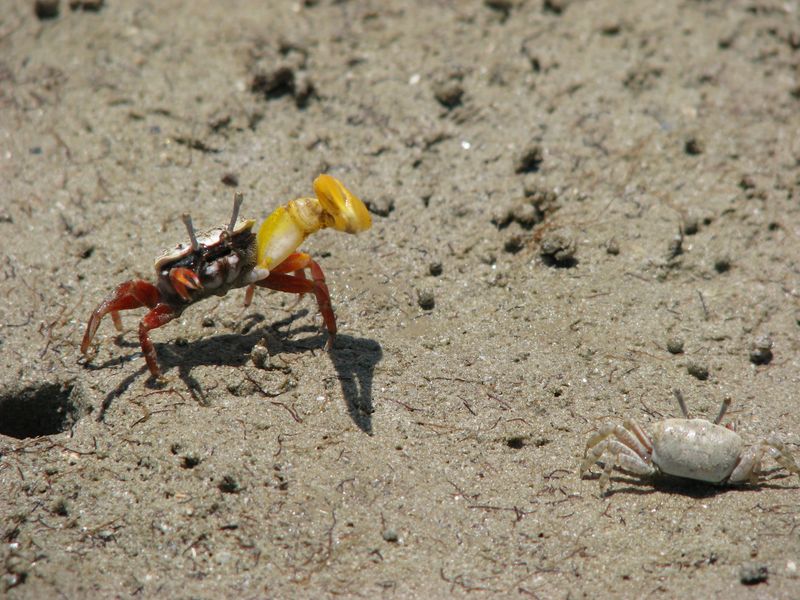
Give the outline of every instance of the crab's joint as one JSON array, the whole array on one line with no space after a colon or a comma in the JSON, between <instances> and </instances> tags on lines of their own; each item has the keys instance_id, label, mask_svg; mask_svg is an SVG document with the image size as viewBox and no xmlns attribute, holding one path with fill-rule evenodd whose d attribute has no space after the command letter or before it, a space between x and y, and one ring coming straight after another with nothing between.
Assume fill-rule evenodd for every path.
<instances>
[{"instance_id":1,"label":"crab's joint","mask_svg":"<svg viewBox=\"0 0 800 600\"><path fill-rule=\"evenodd\" d=\"M244 283L249 285L265 279L270 275L270 271L267 269L256 267L244 278Z\"/></svg>"},{"instance_id":2,"label":"crab's joint","mask_svg":"<svg viewBox=\"0 0 800 600\"><path fill-rule=\"evenodd\" d=\"M320 175L314 182L315 198L299 198L277 208L262 224L257 235L257 263L260 268L271 269L280 264L301 245L308 236L323 228L330 228L353 234L369 229L371 225L371 216L362 201L348 190L341 182L329 175Z\"/></svg>"},{"instance_id":3,"label":"crab's joint","mask_svg":"<svg viewBox=\"0 0 800 600\"><path fill-rule=\"evenodd\" d=\"M184 224L187 230L190 239L191 247L193 251L197 251L200 247L196 236L191 217L188 213L184 213L181 217Z\"/></svg>"}]
</instances>

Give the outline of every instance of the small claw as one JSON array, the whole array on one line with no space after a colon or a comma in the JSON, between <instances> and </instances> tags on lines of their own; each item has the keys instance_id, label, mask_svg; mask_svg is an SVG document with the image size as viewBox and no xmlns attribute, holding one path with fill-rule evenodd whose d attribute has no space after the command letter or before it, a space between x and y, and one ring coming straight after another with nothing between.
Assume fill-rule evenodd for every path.
<instances>
[{"instance_id":1,"label":"small claw","mask_svg":"<svg viewBox=\"0 0 800 600\"><path fill-rule=\"evenodd\" d=\"M202 284L198 276L192 270L182 267L177 267L170 271L169 277L174 289L183 299L187 301L191 300L189 290L196 290L202 288Z\"/></svg>"}]
</instances>

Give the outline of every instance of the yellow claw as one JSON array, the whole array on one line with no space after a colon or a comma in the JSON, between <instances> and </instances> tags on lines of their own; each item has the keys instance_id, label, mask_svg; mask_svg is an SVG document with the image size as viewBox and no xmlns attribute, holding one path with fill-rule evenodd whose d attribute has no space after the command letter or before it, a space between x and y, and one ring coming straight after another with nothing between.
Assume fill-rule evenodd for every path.
<instances>
[{"instance_id":1,"label":"yellow claw","mask_svg":"<svg viewBox=\"0 0 800 600\"><path fill-rule=\"evenodd\" d=\"M317 198L306 197L293 200L275 210L262 224L257 235L258 267L270 269L278 265L297 249L308 236L322 228L331 227L340 231L354 234L371 228L371 218L366 206L339 181L332 176L322 174L314 182L314 188Z\"/></svg>"},{"instance_id":2,"label":"yellow claw","mask_svg":"<svg viewBox=\"0 0 800 600\"><path fill-rule=\"evenodd\" d=\"M325 225L340 231L353 234L367 230L372 226L371 217L366 207L360 199L353 194L339 181L332 176L323 174L316 178L314 182L314 190L326 216L333 220Z\"/></svg>"}]
</instances>

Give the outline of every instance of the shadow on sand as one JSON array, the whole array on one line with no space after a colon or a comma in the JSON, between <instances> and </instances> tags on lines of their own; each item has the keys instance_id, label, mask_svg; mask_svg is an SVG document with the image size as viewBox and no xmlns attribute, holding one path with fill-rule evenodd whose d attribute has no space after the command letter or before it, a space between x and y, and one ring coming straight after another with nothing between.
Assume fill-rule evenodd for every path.
<instances>
[{"instance_id":1,"label":"shadow on sand","mask_svg":"<svg viewBox=\"0 0 800 600\"><path fill-rule=\"evenodd\" d=\"M175 368L194 400L203 406L208 404L204 389L191 372L198 366L217 366L242 367L247 364L254 346L261 340L266 340L270 357L314 351L323 347L327 340L327 335L311 325L287 330L294 321L306 315L308 311L301 310L282 320L265 327L253 327L264 319L254 316L249 324L245 323L245 333L215 335L186 344L155 343L159 363L163 372L167 374ZM332 360L350 416L358 427L366 433L372 434L372 384L375 366L382 359L382 347L374 340L339 334L328 354ZM97 417L102 422L109 407L140 376L148 374L146 364L128 375L105 396ZM142 359L141 353L137 352L124 356L116 357L99 365L87 364L86 369L98 370ZM138 348L138 344L119 339L116 344L121 347ZM147 381L147 387L158 389L164 385L151 377ZM298 334L317 334L297 339Z\"/></svg>"}]
</instances>

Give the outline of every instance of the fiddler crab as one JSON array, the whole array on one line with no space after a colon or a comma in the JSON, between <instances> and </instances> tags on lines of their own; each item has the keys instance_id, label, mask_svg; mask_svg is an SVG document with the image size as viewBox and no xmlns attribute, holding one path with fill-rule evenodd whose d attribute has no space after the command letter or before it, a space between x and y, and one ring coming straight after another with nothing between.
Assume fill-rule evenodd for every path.
<instances>
[{"instance_id":1,"label":"fiddler crab","mask_svg":"<svg viewBox=\"0 0 800 600\"><path fill-rule=\"evenodd\" d=\"M180 316L188 306L213 295L222 296L232 289L247 287L244 306L250 306L256 286L297 294L313 293L329 334L328 349L332 344L337 328L328 288L321 267L308 254L295 251L309 235L327 227L353 235L371 228L371 218L366 206L339 181L330 175L320 175L314 182L315 198L306 197L293 200L277 208L261 225L257 234L253 233L254 219L238 220L243 197L241 193L235 193L232 217L227 227L218 227L196 235L190 215L182 216L190 240L164 252L155 262L156 284L137 279L122 283L101 302L89 318L80 351L89 358L92 340L103 317L109 312L117 329L122 329L119 311L144 307L151 309L139 322L139 341L149 370L154 379L161 376L154 347L149 336L149 331L162 326ZM310 271L311 279L306 278L305 269Z\"/></svg>"},{"instance_id":2,"label":"fiddler crab","mask_svg":"<svg viewBox=\"0 0 800 600\"><path fill-rule=\"evenodd\" d=\"M584 474L595 463L604 457L604 467L600 479L601 491L606 492L612 470L616 468L641 476L654 476L662 474L720 485L733 485L758 482L761 471L761 462L765 455L771 455L781 467L800 476L800 469L782 442L772 435L753 446L745 447L741 437L730 427L719 424L731 404L730 398L725 399L714 422L698 418L690 419L682 394L676 389L674 393L685 418L670 418L654 423L650 436L634 420L625 420L622 425L606 424L587 441L580 473Z\"/></svg>"}]
</instances>

